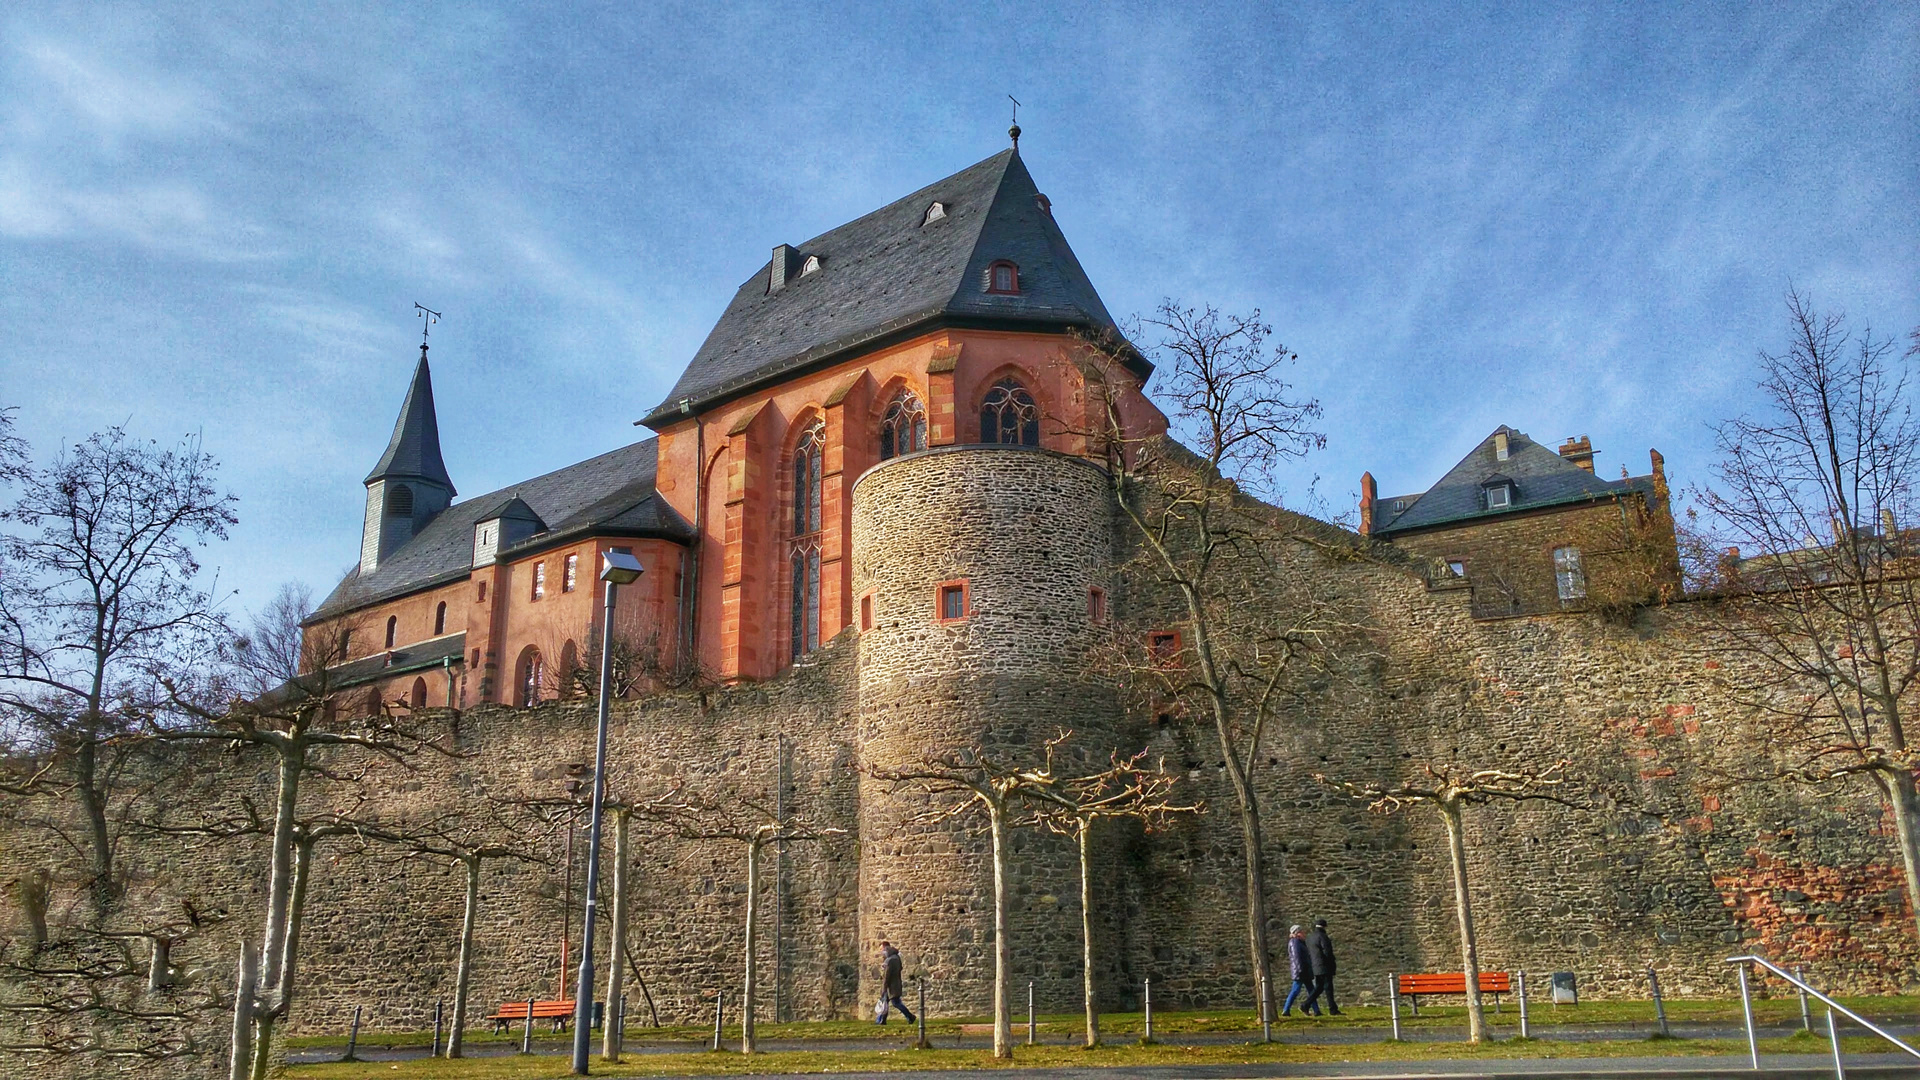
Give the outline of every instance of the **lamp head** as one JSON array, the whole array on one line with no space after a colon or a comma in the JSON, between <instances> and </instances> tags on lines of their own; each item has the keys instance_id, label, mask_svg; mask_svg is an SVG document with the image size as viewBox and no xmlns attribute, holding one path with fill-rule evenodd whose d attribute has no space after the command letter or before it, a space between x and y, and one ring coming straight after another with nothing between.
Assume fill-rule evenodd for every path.
<instances>
[{"instance_id":1,"label":"lamp head","mask_svg":"<svg viewBox=\"0 0 1920 1080\"><path fill-rule=\"evenodd\" d=\"M605 582L620 585L630 584L641 576L644 571L640 563L632 554L616 551L609 551L603 554L603 563L600 579Z\"/></svg>"}]
</instances>

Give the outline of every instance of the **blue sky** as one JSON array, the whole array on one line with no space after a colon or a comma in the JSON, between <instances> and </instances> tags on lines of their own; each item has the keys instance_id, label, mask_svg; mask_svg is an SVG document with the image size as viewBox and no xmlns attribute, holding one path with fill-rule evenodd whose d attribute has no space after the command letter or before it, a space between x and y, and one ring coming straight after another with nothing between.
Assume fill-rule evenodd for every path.
<instances>
[{"instance_id":1,"label":"blue sky","mask_svg":"<svg viewBox=\"0 0 1920 1080\"><path fill-rule=\"evenodd\" d=\"M1750 406L1754 351L1780 345L1789 284L1891 335L1920 325L1920 5L1729 4L1264 6L1002 5L576 5L72 4L34 2L0 13L0 387L38 454L117 421L163 440L199 430L240 500L241 527L211 559L249 611L294 578L324 593L357 556L363 477L383 449L417 351L416 300L445 312L432 350L445 458L461 493L471 497L631 441L736 288L778 242L798 242L1002 149L1011 93L1022 100L1022 154L1113 312L1147 311L1163 296L1263 312L1300 360L1296 382L1325 403L1328 446L1282 479L1297 499L1313 482L1342 510L1370 468L1387 494L1423 489L1501 422L1548 442L1590 433L1608 476L1660 449L1681 484L1707 478L1713 421Z\"/></svg>"}]
</instances>

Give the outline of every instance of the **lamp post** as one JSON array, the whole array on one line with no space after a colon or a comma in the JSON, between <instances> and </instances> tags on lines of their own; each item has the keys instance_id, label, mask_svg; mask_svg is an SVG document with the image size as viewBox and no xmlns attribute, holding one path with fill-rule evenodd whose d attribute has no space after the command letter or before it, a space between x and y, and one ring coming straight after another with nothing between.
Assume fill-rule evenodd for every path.
<instances>
[{"instance_id":1,"label":"lamp post","mask_svg":"<svg viewBox=\"0 0 1920 1080\"><path fill-rule=\"evenodd\" d=\"M597 737L585 886L585 905L576 1000L572 1069L575 1075L589 1075L590 1036L594 972L592 954L595 929L597 883L602 814L606 782L606 758L610 703L610 680L612 624L617 586L637 581L644 570L633 554L609 550L603 556L600 578L605 584L598 691Z\"/></svg>"}]
</instances>

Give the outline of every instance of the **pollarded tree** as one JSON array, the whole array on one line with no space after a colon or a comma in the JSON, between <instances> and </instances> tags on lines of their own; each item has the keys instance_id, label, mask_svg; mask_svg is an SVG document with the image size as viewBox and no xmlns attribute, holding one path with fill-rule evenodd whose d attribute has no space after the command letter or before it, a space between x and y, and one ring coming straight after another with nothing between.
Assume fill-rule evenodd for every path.
<instances>
[{"instance_id":1,"label":"pollarded tree","mask_svg":"<svg viewBox=\"0 0 1920 1080\"><path fill-rule=\"evenodd\" d=\"M1092 429L1085 434L1105 450L1114 496L1137 551L1126 570L1147 588L1136 589L1136 607L1156 593L1169 596L1179 632L1116 643L1114 661L1124 681L1210 725L1235 799L1243 860L1246 927L1255 995L1271 976L1266 884L1267 863L1257 777L1276 718L1290 699L1288 680L1342 629L1340 615L1293 570L1295 547L1329 547L1333 529L1313 529L1251 496L1275 493L1274 468L1325 444L1312 425L1321 415L1317 401L1297 395L1281 376L1297 355L1269 341L1271 330L1256 311L1244 317L1166 301L1138 327L1165 376L1162 395L1189 450L1167 437L1134 435L1123 421L1124 386L1114 380L1127 342L1088 338L1076 359L1088 392Z\"/></svg>"},{"instance_id":2,"label":"pollarded tree","mask_svg":"<svg viewBox=\"0 0 1920 1080\"><path fill-rule=\"evenodd\" d=\"M1907 726L1920 663L1920 534L1910 524L1920 505L1920 426L1914 423L1908 363L1920 350L1920 330L1905 355L1867 329L1853 333L1843 316L1816 312L1808 298L1796 292L1788 296L1790 340L1785 352L1760 355L1765 412L1720 425L1715 485L1694 492L1725 557L1709 572L1725 672L1738 674L1727 690L1774 751L1775 768L1738 771L1739 779L1795 782L1825 788L1864 778L1891 811L1914 915L1920 918L1920 800L1914 776L1920 760Z\"/></svg>"},{"instance_id":3,"label":"pollarded tree","mask_svg":"<svg viewBox=\"0 0 1920 1080\"><path fill-rule=\"evenodd\" d=\"M0 719L15 747L41 751L59 766L35 776L39 788L71 791L85 822L89 893L96 922L104 922L118 895L108 800L126 736L142 726L155 671L201 664L217 650L226 629L212 590L203 579L199 552L236 522L234 497L218 488L217 464L194 437L167 448L112 427L76 445L44 467L8 467L20 491L0 515L0 572L7 584L0 597Z\"/></svg>"},{"instance_id":4,"label":"pollarded tree","mask_svg":"<svg viewBox=\"0 0 1920 1080\"><path fill-rule=\"evenodd\" d=\"M1451 876L1468 1005L1470 1043L1484 1040L1485 1024L1480 988L1480 968L1471 902L1463 814L1465 806L1545 800L1572 806L1561 793L1567 782L1565 760L1541 769L1469 769L1450 763L1423 766L1422 778L1398 783L1339 784L1352 795L1368 801L1370 811L1389 815L1415 805L1431 806L1440 814L1448 838ZM1318 781L1331 783L1325 775L1315 774Z\"/></svg>"},{"instance_id":5,"label":"pollarded tree","mask_svg":"<svg viewBox=\"0 0 1920 1080\"><path fill-rule=\"evenodd\" d=\"M1197 812L1201 806L1174 798L1177 777L1160 766L1147 767L1145 750L1124 759L1115 754L1107 769L1075 776L1055 777L1051 766L1054 748L1072 735L1065 732L1047 745L1048 765L1019 793L1038 821L1053 832L1074 838L1078 854L1086 1047L1098 1047L1100 1040L1092 922L1093 898L1092 833L1101 819L1135 819L1151 830L1175 814Z\"/></svg>"}]
</instances>

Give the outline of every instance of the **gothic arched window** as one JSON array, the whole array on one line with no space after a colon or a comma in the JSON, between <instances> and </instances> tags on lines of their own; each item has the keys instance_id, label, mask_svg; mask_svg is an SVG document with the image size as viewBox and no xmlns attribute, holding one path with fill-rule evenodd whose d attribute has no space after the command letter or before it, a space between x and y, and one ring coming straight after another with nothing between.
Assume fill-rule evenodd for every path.
<instances>
[{"instance_id":1,"label":"gothic arched window","mask_svg":"<svg viewBox=\"0 0 1920 1080\"><path fill-rule=\"evenodd\" d=\"M1031 446L1040 446L1038 409L1032 396L1018 381L1010 377L998 381L987 394L981 410L981 439L983 443Z\"/></svg>"},{"instance_id":2,"label":"gothic arched window","mask_svg":"<svg viewBox=\"0 0 1920 1080\"><path fill-rule=\"evenodd\" d=\"M791 621L790 628L790 657L795 660L819 646L821 495L825 424L816 419L802 434L793 451L793 507L790 538Z\"/></svg>"},{"instance_id":3,"label":"gothic arched window","mask_svg":"<svg viewBox=\"0 0 1920 1080\"><path fill-rule=\"evenodd\" d=\"M897 393L889 404L881 420L879 458L883 460L925 449L927 444L926 416L924 406L911 391L903 389Z\"/></svg>"},{"instance_id":4,"label":"gothic arched window","mask_svg":"<svg viewBox=\"0 0 1920 1080\"><path fill-rule=\"evenodd\" d=\"M529 645L520 656L519 671L518 705L526 707L539 705L544 675L544 663L539 651Z\"/></svg>"}]
</instances>

